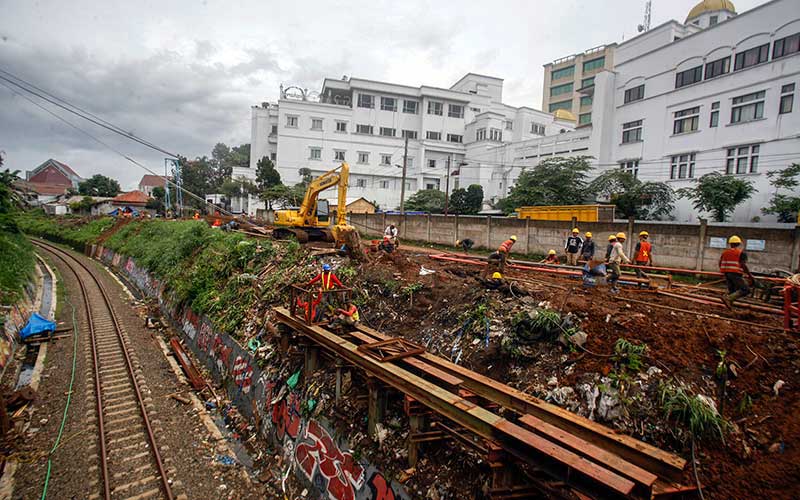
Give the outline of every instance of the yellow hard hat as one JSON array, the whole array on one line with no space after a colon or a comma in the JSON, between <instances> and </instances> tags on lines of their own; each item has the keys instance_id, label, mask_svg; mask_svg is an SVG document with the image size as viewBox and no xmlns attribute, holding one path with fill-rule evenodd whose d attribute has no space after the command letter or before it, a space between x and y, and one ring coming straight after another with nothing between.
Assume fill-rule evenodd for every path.
<instances>
[{"instance_id":1,"label":"yellow hard hat","mask_svg":"<svg viewBox=\"0 0 800 500\"><path fill-rule=\"evenodd\" d=\"M513 241L517 241L517 236L515 235L513 235L509 238Z\"/></svg>"},{"instance_id":2,"label":"yellow hard hat","mask_svg":"<svg viewBox=\"0 0 800 500\"><path fill-rule=\"evenodd\" d=\"M455 245L456 246L462 245L461 244L461 240L456 240Z\"/></svg>"},{"instance_id":3,"label":"yellow hard hat","mask_svg":"<svg viewBox=\"0 0 800 500\"><path fill-rule=\"evenodd\" d=\"M626 239L626 236L624 232L618 232L616 236L619 239Z\"/></svg>"},{"instance_id":4,"label":"yellow hard hat","mask_svg":"<svg viewBox=\"0 0 800 500\"><path fill-rule=\"evenodd\" d=\"M578 228L573 228L572 231L572 233L578 233L580 232Z\"/></svg>"},{"instance_id":5,"label":"yellow hard hat","mask_svg":"<svg viewBox=\"0 0 800 500\"><path fill-rule=\"evenodd\" d=\"M729 244L736 243L741 244L742 242L741 238L739 236L735 235L734 235L730 237L728 241Z\"/></svg>"},{"instance_id":6,"label":"yellow hard hat","mask_svg":"<svg viewBox=\"0 0 800 500\"><path fill-rule=\"evenodd\" d=\"M592 237L592 233L587 231L585 234L586 237Z\"/></svg>"},{"instance_id":7,"label":"yellow hard hat","mask_svg":"<svg viewBox=\"0 0 800 500\"><path fill-rule=\"evenodd\" d=\"M610 234L608 238L609 242L610 241L616 240L617 236L614 234Z\"/></svg>"},{"instance_id":8,"label":"yellow hard hat","mask_svg":"<svg viewBox=\"0 0 800 500\"><path fill-rule=\"evenodd\" d=\"M552 250L549 250L548 254L551 255L556 255L556 251L554 249L550 249Z\"/></svg>"},{"instance_id":9,"label":"yellow hard hat","mask_svg":"<svg viewBox=\"0 0 800 500\"><path fill-rule=\"evenodd\" d=\"M646 231L641 231L639 234L639 236L649 236L649 233Z\"/></svg>"},{"instance_id":10,"label":"yellow hard hat","mask_svg":"<svg viewBox=\"0 0 800 500\"><path fill-rule=\"evenodd\" d=\"M502 279L502 276L500 272L494 272L492 275L492 279Z\"/></svg>"}]
</instances>

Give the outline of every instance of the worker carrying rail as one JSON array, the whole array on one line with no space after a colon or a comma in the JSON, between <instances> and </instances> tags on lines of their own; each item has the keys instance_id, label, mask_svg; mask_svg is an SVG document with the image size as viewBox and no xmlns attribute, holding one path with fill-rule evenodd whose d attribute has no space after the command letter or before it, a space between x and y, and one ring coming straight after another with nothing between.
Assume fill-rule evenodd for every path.
<instances>
[{"instance_id":1,"label":"worker carrying rail","mask_svg":"<svg viewBox=\"0 0 800 500\"><path fill-rule=\"evenodd\" d=\"M741 245L742 241L739 236L734 235L729 238L728 242L730 247L721 253L719 264L720 272L724 274L729 294L722 297L724 304L731 310L735 301L748 295L754 283L754 278L747 265L747 254L742 250ZM743 276L743 275L747 275L747 283Z\"/></svg>"},{"instance_id":2,"label":"worker carrying rail","mask_svg":"<svg viewBox=\"0 0 800 500\"><path fill-rule=\"evenodd\" d=\"M500 245L497 251L489 255L488 260L488 264L484 270L483 276L484 280L488 276L490 271L497 271L501 273L505 272L505 267L510 251L517 239L517 235L512 235Z\"/></svg>"}]
</instances>

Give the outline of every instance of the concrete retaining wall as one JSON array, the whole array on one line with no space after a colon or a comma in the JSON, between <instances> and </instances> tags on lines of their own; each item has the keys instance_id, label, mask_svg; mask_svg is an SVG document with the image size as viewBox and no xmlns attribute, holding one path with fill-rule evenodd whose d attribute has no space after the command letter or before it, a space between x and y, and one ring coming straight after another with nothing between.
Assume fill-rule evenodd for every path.
<instances>
[{"instance_id":1,"label":"concrete retaining wall","mask_svg":"<svg viewBox=\"0 0 800 500\"><path fill-rule=\"evenodd\" d=\"M628 233L627 248L630 257L637 240L636 234L647 229L654 248L654 264L660 266L713 271L718 270L718 262L722 249L716 247L720 238L726 239L735 233L752 244L763 244L763 249L747 249L751 265L755 271L764 271L775 268L793 270L800 267L800 227L789 224L750 224L704 223L697 224L647 221L618 221L612 222L582 223L578 225L582 233L592 231L598 255L605 251L608 235L622 231ZM457 239L472 238L476 248L495 249L512 234L519 236L513 251L521 253L544 254L552 248L562 254L565 239L573 227L570 223L558 221L536 221L504 217L420 215L350 214L350 223L367 235L380 236L387 225L393 222L398 228L401 239L453 246Z\"/></svg>"}]
</instances>

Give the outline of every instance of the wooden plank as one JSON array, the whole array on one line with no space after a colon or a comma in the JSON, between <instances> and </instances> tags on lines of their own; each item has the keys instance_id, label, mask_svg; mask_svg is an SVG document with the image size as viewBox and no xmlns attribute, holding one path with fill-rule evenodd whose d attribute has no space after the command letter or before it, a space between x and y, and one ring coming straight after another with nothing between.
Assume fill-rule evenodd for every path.
<instances>
[{"instance_id":1,"label":"wooden plank","mask_svg":"<svg viewBox=\"0 0 800 500\"><path fill-rule=\"evenodd\" d=\"M599 492L607 488L611 494L629 496L636 484L620 475L588 460L511 422L469 402L394 364L383 363L359 351L356 345L323 328L306 324L291 315L287 309L279 307L274 309L276 320L289 326L320 345L359 367L388 385L411 397L445 417L452 420L466 429L486 439L500 442L506 451L519 459L543 468L548 467L551 475L573 482L578 486Z\"/></svg>"},{"instance_id":2,"label":"wooden plank","mask_svg":"<svg viewBox=\"0 0 800 500\"><path fill-rule=\"evenodd\" d=\"M532 415L527 414L518 419L532 431L556 442L561 445L602 465L650 489L659 477L625 460L620 457L548 423Z\"/></svg>"}]
</instances>

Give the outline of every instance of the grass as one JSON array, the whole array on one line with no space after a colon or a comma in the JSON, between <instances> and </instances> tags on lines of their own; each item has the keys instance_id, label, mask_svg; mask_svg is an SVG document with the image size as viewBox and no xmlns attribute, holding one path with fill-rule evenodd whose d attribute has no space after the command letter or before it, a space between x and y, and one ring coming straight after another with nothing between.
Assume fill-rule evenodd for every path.
<instances>
[{"instance_id":1,"label":"grass","mask_svg":"<svg viewBox=\"0 0 800 500\"><path fill-rule=\"evenodd\" d=\"M79 251L83 251L86 245L95 241L105 231L115 224L116 220L111 217L100 217L89 220L78 216L48 216L41 210L32 210L18 215L16 219L20 229L25 233L42 237L57 242L66 244Z\"/></svg>"},{"instance_id":2,"label":"grass","mask_svg":"<svg viewBox=\"0 0 800 500\"><path fill-rule=\"evenodd\" d=\"M691 393L684 385L663 384L660 388L660 400L662 408L667 418L686 424L692 434L696 437L703 437L718 438L724 442L724 434L729 425L714 407L701 397Z\"/></svg>"},{"instance_id":3,"label":"grass","mask_svg":"<svg viewBox=\"0 0 800 500\"><path fill-rule=\"evenodd\" d=\"M640 371L643 366L642 357L646 354L647 348L647 344L635 344L620 336L615 343L614 348L614 360L623 365L629 370L636 372Z\"/></svg>"},{"instance_id":4,"label":"grass","mask_svg":"<svg viewBox=\"0 0 800 500\"><path fill-rule=\"evenodd\" d=\"M32 245L22 233L17 232L0 230L0 304L5 305L13 304L22 299L25 286L34 277L35 259Z\"/></svg>"}]
</instances>

